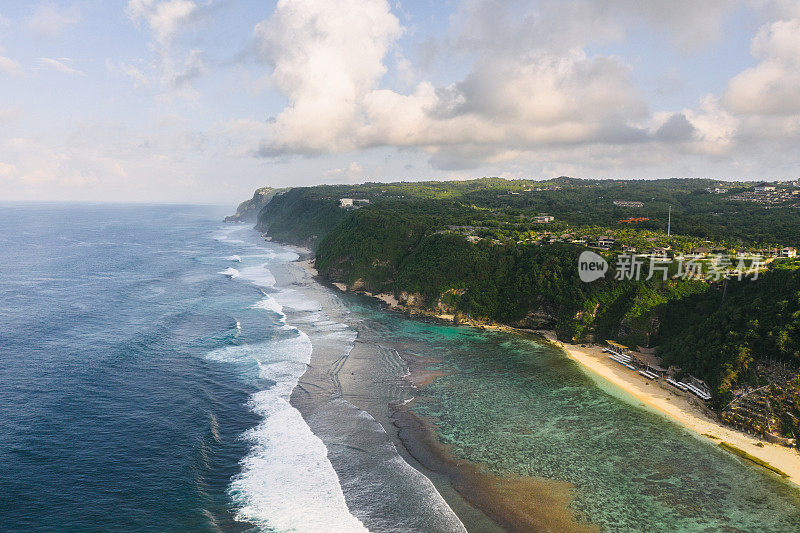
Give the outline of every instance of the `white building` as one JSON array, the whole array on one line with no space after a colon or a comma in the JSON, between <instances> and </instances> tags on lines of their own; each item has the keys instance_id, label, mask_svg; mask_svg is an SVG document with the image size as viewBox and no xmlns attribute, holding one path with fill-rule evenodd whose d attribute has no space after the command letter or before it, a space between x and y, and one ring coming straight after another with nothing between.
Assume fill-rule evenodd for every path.
<instances>
[{"instance_id":1,"label":"white building","mask_svg":"<svg viewBox=\"0 0 800 533\"><path fill-rule=\"evenodd\" d=\"M612 202L615 206L626 207L639 208L643 207L643 202L633 201L616 200Z\"/></svg>"},{"instance_id":2,"label":"white building","mask_svg":"<svg viewBox=\"0 0 800 533\"><path fill-rule=\"evenodd\" d=\"M795 248L791 247L786 247L779 250L778 251L778 257L787 258L793 258L797 256L797 252Z\"/></svg>"},{"instance_id":3,"label":"white building","mask_svg":"<svg viewBox=\"0 0 800 533\"><path fill-rule=\"evenodd\" d=\"M755 193L756 192L772 192L776 190L776 189L775 185L770 184L766 183L762 183L758 185L754 188Z\"/></svg>"},{"instance_id":4,"label":"white building","mask_svg":"<svg viewBox=\"0 0 800 533\"><path fill-rule=\"evenodd\" d=\"M549 215L542 215L538 216L535 216L533 220L536 223L549 223L554 221L554 217Z\"/></svg>"},{"instance_id":5,"label":"white building","mask_svg":"<svg viewBox=\"0 0 800 533\"><path fill-rule=\"evenodd\" d=\"M340 207L352 207L354 204L354 200L351 198L341 198L340 201Z\"/></svg>"}]
</instances>

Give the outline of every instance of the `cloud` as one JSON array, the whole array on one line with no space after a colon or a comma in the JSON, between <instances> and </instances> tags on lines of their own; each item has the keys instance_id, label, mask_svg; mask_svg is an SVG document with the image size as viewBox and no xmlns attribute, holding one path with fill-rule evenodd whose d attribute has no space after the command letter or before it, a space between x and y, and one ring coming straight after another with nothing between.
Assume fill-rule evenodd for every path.
<instances>
[{"instance_id":1,"label":"cloud","mask_svg":"<svg viewBox=\"0 0 800 533\"><path fill-rule=\"evenodd\" d=\"M23 70L20 64L12 59L2 55L5 51L4 47L0 46L0 74L7 74L14 75L22 73Z\"/></svg>"},{"instance_id":2,"label":"cloud","mask_svg":"<svg viewBox=\"0 0 800 533\"><path fill-rule=\"evenodd\" d=\"M178 71L173 72L171 82L172 86L177 89L190 87L192 81L200 77L206 73L207 69L202 59L202 52L199 50L191 50L184 63L183 67Z\"/></svg>"},{"instance_id":3,"label":"cloud","mask_svg":"<svg viewBox=\"0 0 800 533\"><path fill-rule=\"evenodd\" d=\"M734 148L737 133L741 124L741 120L729 112L721 103L719 98L709 94L702 98L697 109L693 110L689 109L683 111L683 114L695 129L696 142L689 149L696 153L714 156L729 155Z\"/></svg>"},{"instance_id":4,"label":"cloud","mask_svg":"<svg viewBox=\"0 0 800 533\"><path fill-rule=\"evenodd\" d=\"M653 136L656 140L666 142L684 142L692 140L696 131L695 126L687 119L685 114L681 113L675 113L670 116L655 132Z\"/></svg>"},{"instance_id":5,"label":"cloud","mask_svg":"<svg viewBox=\"0 0 800 533\"><path fill-rule=\"evenodd\" d=\"M454 18L454 29L445 39L449 57L456 50L490 50L503 53L514 51L523 53L532 48L554 50L567 50L588 45L623 41L630 31L644 29L661 32L681 50L693 50L720 38L723 21L744 2L738 0L706 0L700 3L693 0L605 0L601 2L594 0L517 0L510 2L503 0L466 0L460 3Z\"/></svg>"},{"instance_id":6,"label":"cloud","mask_svg":"<svg viewBox=\"0 0 800 533\"><path fill-rule=\"evenodd\" d=\"M188 0L130 0L127 5L126 12L130 19L137 23L144 21L152 31L157 42L162 46L168 46L184 24L192 21L198 7L194 1Z\"/></svg>"},{"instance_id":7,"label":"cloud","mask_svg":"<svg viewBox=\"0 0 800 533\"><path fill-rule=\"evenodd\" d=\"M150 84L148 77L137 67L133 65L124 63L119 65L118 69L130 78L133 82L135 88L139 88L148 87Z\"/></svg>"},{"instance_id":8,"label":"cloud","mask_svg":"<svg viewBox=\"0 0 800 533\"><path fill-rule=\"evenodd\" d=\"M724 163L736 171L757 168L764 155L800 139L800 2L766 0L756 7L756 15L767 21L752 40L752 52L759 64L733 78L722 95L707 94L694 107L670 111L652 110L632 74L632 66L617 56L588 53L597 44L624 40L631 31L662 31L682 53L715 41L728 17L745 2L712 0L698 7L694 1L612 0L608 2L544 0L535 1L467 0L459 6L443 36L425 44L431 58L439 53L464 73L450 83L419 82L409 89L388 88L382 78L389 66L424 77L425 71L407 63L398 68L398 41L405 31L385 0L370 0L334 9L326 1L281 0L270 18L254 27L260 58L270 67L269 86L285 96L289 104L271 120L258 126L265 134L254 154L270 158L296 155L347 154L383 146L426 153L430 166L443 171L490 168L514 172L533 166L599 170L678 168L689 174ZM683 81L676 70L659 84L660 93L680 92ZM788 165L792 157L774 158Z\"/></svg>"},{"instance_id":9,"label":"cloud","mask_svg":"<svg viewBox=\"0 0 800 533\"><path fill-rule=\"evenodd\" d=\"M85 75L85 72L70 67L69 64L72 63L72 59L68 58L61 58L57 59L47 58L40 58L39 63L41 67L53 70L62 73L70 75Z\"/></svg>"},{"instance_id":10,"label":"cloud","mask_svg":"<svg viewBox=\"0 0 800 533\"><path fill-rule=\"evenodd\" d=\"M22 72L22 68L20 64L13 60L7 57L0 55L0 73L11 74L18 74ZM2 47L0 47L0 52L2 52Z\"/></svg>"},{"instance_id":11,"label":"cloud","mask_svg":"<svg viewBox=\"0 0 800 533\"><path fill-rule=\"evenodd\" d=\"M271 18L257 25L255 31L262 58L272 67L271 84L288 98L290 104L278 115L259 153L267 157L290 153L311 154L344 152L377 146L419 147L432 155L432 163L442 168L454 168L466 152L474 155L464 165L474 165L478 153L483 161L513 150L528 150L555 144L644 142L648 132L637 123L648 118L647 106L640 91L633 84L628 67L615 57L588 56L580 47L557 51L532 47L523 52L516 46L489 46L487 32L505 43L507 33L495 33L493 28L470 29L471 38L480 40L482 50L464 79L443 88L424 81L406 95L379 87L388 53L403 31L385 0L352 3L346 9L323 2L281 0Z\"/></svg>"},{"instance_id":12,"label":"cloud","mask_svg":"<svg viewBox=\"0 0 800 533\"><path fill-rule=\"evenodd\" d=\"M601 9L608 3L615 15L628 18L627 23L634 24L644 22L646 26L664 31L671 42L685 51L692 51L720 39L723 31L723 24L727 17L743 6L745 2L738 0L705 0L701 2L694 0L614 0L601 3L593 1L589 2L595 5L595 9Z\"/></svg>"},{"instance_id":13,"label":"cloud","mask_svg":"<svg viewBox=\"0 0 800 533\"><path fill-rule=\"evenodd\" d=\"M365 175L363 167L357 162L350 162L348 166L344 168L337 168L326 171L324 175L328 179L338 182L342 182L355 183L363 180Z\"/></svg>"},{"instance_id":14,"label":"cloud","mask_svg":"<svg viewBox=\"0 0 800 533\"><path fill-rule=\"evenodd\" d=\"M356 148L352 135L361 125L361 102L375 87L387 69L382 60L401 33L401 27L385 0L344 0L340 2L281 0L271 18L254 27L260 58L272 67L271 82L276 89L287 96L290 105L275 118L273 142L265 149L277 151L325 152Z\"/></svg>"},{"instance_id":15,"label":"cloud","mask_svg":"<svg viewBox=\"0 0 800 533\"><path fill-rule=\"evenodd\" d=\"M66 29L78 23L81 19L81 15L77 4L65 9L61 9L55 3L46 3L39 6L30 18L27 19L27 25L34 33L42 37L55 37L59 35Z\"/></svg>"},{"instance_id":16,"label":"cloud","mask_svg":"<svg viewBox=\"0 0 800 533\"><path fill-rule=\"evenodd\" d=\"M799 18L779 20L762 26L751 42L751 53L759 61L757 65L742 72L731 80L723 97L725 105L734 112L745 115L794 115L800 113L800 16Z\"/></svg>"},{"instance_id":17,"label":"cloud","mask_svg":"<svg viewBox=\"0 0 800 533\"><path fill-rule=\"evenodd\" d=\"M143 21L152 34L151 47L157 56L150 72L144 72L137 67L128 66L122 71L134 81L135 86L140 88L150 85L152 80L158 80L164 92L156 96L159 101L170 103L179 97L191 101L196 101L199 96L192 86L192 82L206 73L207 69L202 58L202 51L192 48L184 58L173 42L181 32L198 24L202 10L198 4L191 0L129 0L126 9L127 16L139 26Z\"/></svg>"},{"instance_id":18,"label":"cloud","mask_svg":"<svg viewBox=\"0 0 800 533\"><path fill-rule=\"evenodd\" d=\"M4 163L0 160L0 180L9 180L16 174L17 170L15 165Z\"/></svg>"},{"instance_id":19,"label":"cloud","mask_svg":"<svg viewBox=\"0 0 800 533\"><path fill-rule=\"evenodd\" d=\"M53 146L32 138L22 137L11 137L6 139L0 139L0 147L7 158L12 160L3 164L6 171L5 181L16 182L17 186L34 187L45 185L61 185L69 188L85 186L104 182L108 184L123 176L124 172L119 162L101 154L99 149L89 150L76 149L67 145L61 146Z\"/></svg>"}]
</instances>

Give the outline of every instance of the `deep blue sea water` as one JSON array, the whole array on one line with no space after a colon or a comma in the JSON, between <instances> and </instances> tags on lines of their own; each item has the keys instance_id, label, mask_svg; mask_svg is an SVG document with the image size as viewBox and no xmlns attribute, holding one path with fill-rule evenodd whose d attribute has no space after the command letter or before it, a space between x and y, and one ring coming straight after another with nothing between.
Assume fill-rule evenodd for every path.
<instances>
[{"instance_id":1,"label":"deep blue sea water","mask_svg":"<svg viewBox=\"0 0 800 533\"><path fill-rule=\"evenodd\" d=\"M294 382L304 370L310 350L300 332L285 325L277 307L270 311L258 306L271 279L263 265L287 252L228 237L239 226L225 227L219 222L225 211L207 207L95 205L4 205L0 207L0 489L0 531L233 531L246 529L259 522L259 489L265 484L285 495L268 501L279 515L281 502L291 498L291 475L282 480L261 478L281 472L257 470L277 451L254 434L268 411L282 410L285 417L278 425L285 443L311 433L287 401ZM235 364L219 363L238 349L264 353ZM335 475L328 464L329 476L318 476L316 489L337 491ZM325 461L324 446L310 442L304 459ZM236 284L223 272L234 267L253 278ZM321 508L354 520L345 509L330 511L322 501ZM274 366L259 373L259 359ZM242 257L230 257L233 249Z\"/></svg>"},{"instance_id":2,"label":"deep blue sea water","mask_svg":"<svg viewBox=\"0 0 800 533\"><path fill-rule=\"evenodd\" d=\"M58 530L93 531L128 530L195 531L243 528L233 522L228 486L249 446L239 436L260 419L245 404L258 384L247 384L230 368L210 362L204 355L238 335L256 340L269 332L269 318L255 313L241 314L241 301L256 298L255 287L233 285L213 267L224 263L225 244L212 238L223 212L217 209L173 206L71 205L0 205L0 462L0 531ZM237 330L237 321L247 321L255 327Z\"/></svg>"}]
</instances>

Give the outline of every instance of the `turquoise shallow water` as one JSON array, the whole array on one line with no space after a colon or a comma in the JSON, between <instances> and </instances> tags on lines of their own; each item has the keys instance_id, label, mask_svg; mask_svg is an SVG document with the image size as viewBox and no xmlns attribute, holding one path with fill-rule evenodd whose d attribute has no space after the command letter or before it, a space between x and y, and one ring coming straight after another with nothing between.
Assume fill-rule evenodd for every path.
<instances>
[{"instance_id":1,"label":"turquoise shallow water","mask_svg":"<svg viewBox=\"0 0 800 533\"><path fill-rule=\"evenodd\" d=\"M437 422L440 441L451 446L456 455L487 466L496 473L530 475L570 482L577 487L573 509L608 531L800 531L800 491L771 474L741 461L703 438L694 435L657 414L646 411L601 389L558 349L521 336L421 322L359 308L361 312L382 324L385 338L406 350L406 354L441 359L432 368L452 369L454 373L437 379L421 391L413 410Z\"/></svg>"}]
</instances>

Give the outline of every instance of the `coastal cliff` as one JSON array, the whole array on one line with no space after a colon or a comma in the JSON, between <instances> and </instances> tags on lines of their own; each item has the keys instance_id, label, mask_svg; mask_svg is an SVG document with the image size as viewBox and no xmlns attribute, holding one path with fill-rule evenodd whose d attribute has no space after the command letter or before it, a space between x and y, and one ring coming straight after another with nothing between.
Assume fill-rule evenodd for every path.
<instances>
[{"instance_id":1,"label":"coastal cliff","mask_svg":"<svg viewBox=\"0 0 800 533\"><path fill-rule=\"evenodd\" d=\"M252 198L241 203L238 207L235 214L224 218L224 222L256 222L259 213L272 199L275 195L283 193L289 189L281 188L263 187L256 190Z\"/></svg>"},{"instance_id":2,"label":"coastal cliff","mask_svg":"<svg viewBox=\"0 0 800 533\"><path fill-rule=\"evenodd\" d=\"M615 280L612 274L588 284L580 280L576 266L584 245L546 238L530 243L504 237L510 228L520 227L526 212L506 205L516 199L505 192L505 180L476 180L451 184L374 184L294 188L274 197L258 212L257 229L279 241L309 247L314 251L315 266L323 278L361 292L385 295L410 314L452 316L457 323L496 324L518 328L555 330L560 340L575 343L614 340L633 346L655 346L665 365L673 365L706 381L713 390L716 409L723 409L734 398L734 392L769 382L777 365L796 367L800 359L800 265L791 261L773 265L756 281L711 282L689 279L646 280L647 265L640 280ZM788 372L770 401L788 408L770 419L769 427L779 427L786 438L800 432L793 404L797 391ZM620 251L596 249L613 266ZM360 198L362 207L344 206L343 198Z\"/></svg>"}]
</instances>

